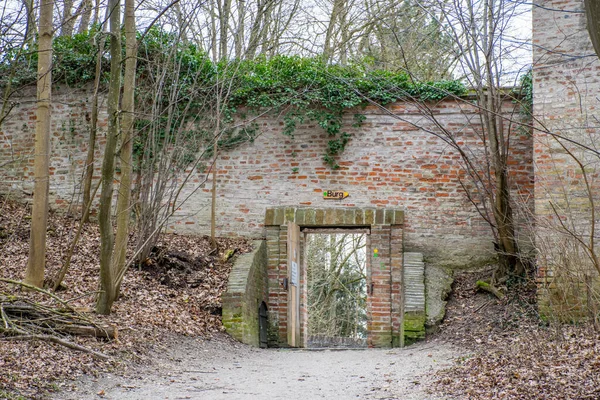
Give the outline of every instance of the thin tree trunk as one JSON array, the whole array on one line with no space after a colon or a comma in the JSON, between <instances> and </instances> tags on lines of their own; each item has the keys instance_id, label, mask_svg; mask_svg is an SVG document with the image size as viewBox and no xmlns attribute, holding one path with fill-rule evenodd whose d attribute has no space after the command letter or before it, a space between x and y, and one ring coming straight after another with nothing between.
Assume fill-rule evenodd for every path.
<instances>
[{"instance_id":1,"label":"thin tree trunk","mask_svg":"<svg viewBox=\"0 0 600 400\"><path fill-rule=\"evenodd\" d=\"M215 13L215 2L220 0L212 0L211 3L210 13L211 27L211 49L213 61L218 61L217 33L216 22L217 17Z\"/></svg>"},{"instance_id":2,"label":"thin tree trunk","mask_svg":"<svg viewBox=\"0 0 600 400\"><path fill-rule=\"evenodd\" d=\"M37 34L36 21L36 17L34 0L22 0L26 8L27 16L26 20L27 22L25 34L25 42L29 44L33 43ZM53 8L53 1L52 6Z\"/></svg>"},{"instance_id":3,"label":"thin tree trunk","mask_svg":"<svg viewBox=\"0 0 600 400\"><path fill-rule=\"evenodd\" d=\"M60 36L72 36L75 21L72 15L73 0L64 0L63 14L61 23L61 27Z\"/></svg>"},{"instance_id":4,"label":"thin tree trunk","mask_svg":"<svg viewBox=\"0 0 600 400\"><path fill-rule=\"evenodd\" d=\"M212 168L212 181L211 204L211 246L213 249L217 249L216 234L216 201L217 179L218 175L217 174L218 146L218 142L220 130L220 121L219 106L220 96L217 96L217 116L215 132L214 139L215 137L214 150L214 158Z\"/></svg>"},{"instance_id":5,"label":"thin tree trunk","mask_svg":"<svg viewBox=\"0 0 600 400\"><path fill-rule=\"evenodd\" d=\"M600 56L600 3L596 0L585 0L585 9L587 20L587 25L589 34L595 49L596 53Z\"/></svg>"},{"instance_id":6,"label":"thin tree trunk","mask_svg":"<svg viewBox=\"0 0 600 400\"><path fill-rule=\"evenodd\" d=\"M81 15L80 23L78 29L77 33L82 33L87 32L90 26L90 22L92 13L92 0L82 0L81 4L77 11L76 15Z\"/></svg>"},{"instance_id":7,"label":"thin tree trunk","mask_svg":"<svg viewBox=\"0 0 600 400\"><path fill-rule=\"evenodd\" d=\"M275 2L273 1L268 1L266 6L262 24L258 39L258 41L261 47L261 52L259 53L266 56L267 46L270 28L273 22L273 10Z\"/></svg>"},{"instance_id":8,"label":"thin tree trunk","mask_svg":"<svg viewBox=\"0 0 600 400\"><path fill-rule=\"evenodd\" d=\"M219 53L220 60L228 59L228 52L229 20L230 15L231 11L231 0L224 0L222 7L220 7L220 13L219 17L220 27L220 38L219 43L220 49Z\"/></svg>"},{"instance_id":9,"label":"thin tree trunk","mask_svg":"<svg viewBox=\"0 0 600 400\"><path fill-rule=\"evenodd\" d=\"M264 18L265 10L265 3L259 0L257 4L257 8L256 17L252 25L249 38L248 44L248 48L246 54L248 59L252 59L255 57L259 42L259 38L261 30L261 25Z\"/></svg>"},{"instance_id":10,"label":"thin tree trunk","mask_svg":"<svg viewBox=\"0 0 600 400\"><path fill-rule=\"evenodd\" d=\"M53 0L42 0L40 12L40 35L39 39L37 95L37 113L35 143L34 188L29 258L24 282L42 288L44 280L46 236L48 212L49 176L50 128L51 87L52 41L53 32L52 19L54 4Z\"/></svg>"},{"instance_id":11,"label":"thin tree trunk","mask_svg":"<svg viewBox=\"0 0 600 400\"><path fill-rule=\"evenodd\" d=\"M100 1L102 0L95 0L94 8L93 12L92 25L99 23ZM105 21L104 20L100 23L103 25L104 25ZM108 6L107 8L107 16L108 14Z\"/></svg>"},{"instance_id":12,"label":"thin tree trunk","mask_svg":"<svg viewBox=\"0 0 600 400\"><path fill-rule=\"evenodd\" d=\"M236 33L234 37L235 47L235 55L238 60L242 58L243 54L243 50L245 29L245 22L244 22L246 10L245 9L245 0L237 0L238 28Z\"/></svg>"},{"instance_id":13,"label":"thin tree trunk","mask_svg":"<svg viewBox=\"0 0 600 400\"><path fill-rule=\"evenodd\" d=\"M324 61L327 63L332 60L334 49L334 42L335 31L334 33L336 22L344 11L345 5L345 0L334 0L332 11L330 17L329 24L326 33L323 54Z\"/></svg>"},{"instance_id":14,"label":"thin tree trunk","mask_svg":"<svg viewBox=\"0 0 600 400\"><path fill-rule=\"evenodd\" d=\"M113 192L114 166L115 155L119 125L119 103L121 84L121 63L120 0L110 0L109 5L110 19L109 17L111 35L110 42L111 66L109 90L107 107L109 120L102 169L102 187L100 199L99 216L100 240L101 244L100 257L100 280L101 292L97 300L96 311L100 314L109 314L115 298L115 278L112 266L112 259L114 235L112 224L111 211Z\"/></svg>"},{"instance_id":15,"label":"thin tree trunk","mask_svg":"<svg viewBox=\"0 0 600 400\"><path fill-rule=\"evenodd\" d=\"M181 9L180 3L178 1L174 6L174 10L178 21L179 37L181 41L184 45L188 45L188 34L189 18L184 15Z\"/></svg>"},{"instance_id":16,"label":"thin tree trunk","mask_svg":"<svg viewBox=\"0 0 600 400\"><path fill-rule=\"evenodd\" d=\"M121 178L117 203L117 223L113 265L116 277L123 277L126 264L126 253L129 234L130 210L132 179L132 151L134 118L134 95L136 83L135 77L137 48L134 0L125 0L125 29L126 51L122 107L121 148L120 154ZM115 285L115 297L118 297L122 278L117 278Z\"/></svg>"},{"instance_id":17,"label":"thin tree trunk","mask_svg":"<svg viewBox=\"0 0 600 400\"><path fill-rule=\"evenodd\" d=\"M98 102L101 73L102 73L102 59L104 51L104 37L99 37L98 51L96 61L95 72L94 91L91 108L90 134L88 142L88 149L86 157L83 196L83 210L82 222L89 222L89 212L93 199L91 195L92 180L94 171L95 145L97 132L98 112ZM104 24L101 25L101 31L104 27ZM85 210L88 210L87 214Z\"/></svg>"}]
</instances>

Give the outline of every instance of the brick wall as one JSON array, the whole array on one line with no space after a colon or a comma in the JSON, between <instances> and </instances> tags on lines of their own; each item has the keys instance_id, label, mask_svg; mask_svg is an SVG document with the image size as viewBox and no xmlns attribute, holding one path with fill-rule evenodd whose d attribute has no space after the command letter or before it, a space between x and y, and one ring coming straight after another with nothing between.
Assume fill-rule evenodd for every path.
<instances>
[{"instance_id":1,"label":"brick wall","mask_svg":"<svg viewBox=\"0 0 600 400\"><path fill-rule=\"evenodd\" d=\"M348 113L344 126L353 136L345 151L339 158L340 170L332 170L321 160L329 139L321 128L310 123L298 125L293 139L281 134L283 123L273 115L259 120L261 135L254 141L222 155L219 160L217 233L221 235L244 235L261 238L269 234L263 224L266 207L303 205L314 206L401 208L405 210L404 243L406 251L423 252L427 262L442 266L461 267L479 264L493 255L490 229L464 195L460 180L468 181L460 164L460 157L440 139L417 128L413 124L434 128L413 105L397 102L390 109L404 120L394 119L381 110L371 107L355 110L365 114L367 119L361 128L353 128L353 112ZM62 206L79 197L81 172L86 150L88 95L78 92L67 94L58 91L54 94L51 193L53 206ZM32 186L32 157L35 103L30 96L16 99L19 103L0 132L0 165L13 157L16 161L0 169L0 191L10 190L28 196ZM195 171L180 197L191 196L168 227L181 232L205 233L209 231L211 177L203 184L205 176ZM455 133L470 152L481 155L482 146L478 136L478 116L468 102L443 101L430 106L442 125ZM525 201L529 201L533 184L530 137L520 134L514 138L514 159L511 163L511 176ZM349 198L333 203L322 199L322 191L331 189L350 192ZM107 115L101 114L99 142L103 145ZM99 160L95 168L99 176ZM513 106L507 101L507 109Z\"/></svg>"},{"instance_id":2,"label":"brick wall","mask_svg":"<svg viewBox=\"0 0 600 400\"><path fill-rule=\"evenodd\" d=\"M241 342L258 347L260 343L259 332L259 308L262 302L268 303L267 261L266 241L254 241L254 251L237 258L229 278L227 289L222 298L223 308L223 324L229 334Z\"/></svg>"},{"instance_id":3,"label":"brick wall","mask_svg":"<svg viewBox=\"0 0 600 400\"><path fill-rule=\"evenodd\" d=\"M588 242L591 233L592 207L589 195L597 206L600 202L600 164L598 156L588 150L562 139L557 141L548 132L598 150L598 119L600 84L600 65L588 35L582 0L545 0L542 8L533 6L534 78L534 111L537 129L534 134L535 200L539 237L537 241L540 251L541 305L542 310L550 308L576 314L585 308L590 289L590 282L598 278L574 235ZM585 177L575 157L585 166ZM596 225L596 238L600 231Z\"/></svg>"},{"instance_id":4,"label":"brick wall","mask_svg":"<svg viewBox=\"0 0 600 400\"><path fill-rule=\"evenodd\" d=\"M67 209L73 200L80 201L81 185L81 178L88 146L90 107L90 94L86 90L57 91L53 96L51 131L50 182L50 207ZM34 138L35 134L36 110L35 91L25 91L22 95L11 98L14 107L0 129L0 167L0 192L5 193L9 192L27 200L31 199L33 188ZM102 100L98 128L96 159L101 160L107 124L107 117ZM95 175L100 176L100 164L97 162Z\"/></svg>"}]
</instances>

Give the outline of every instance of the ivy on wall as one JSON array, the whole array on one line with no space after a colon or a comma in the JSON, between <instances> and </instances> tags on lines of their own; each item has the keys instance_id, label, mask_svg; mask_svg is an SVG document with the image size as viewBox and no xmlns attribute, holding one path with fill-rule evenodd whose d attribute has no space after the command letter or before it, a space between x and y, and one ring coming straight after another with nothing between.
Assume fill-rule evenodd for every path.
<instances>
[{"instance_id":1,"label":"ivy on wall","mask_svg":"<svg viewBox=\"0 0 600 400\"><path fill-rule=\"evenodd\" d=\"M154 88L153 66L160 65L173 71L166 75L164 85L177 85L181 99L197 98L199 103L220 99L223 103L222 126L230 124L240 110L258 113L271 108L282 115L284 123L283 133L292 138L297 125L306 121L316 122L330 137L323 161L337 169L336 156L343 152L352 135L343 130L342 116L371 100L383 105L408 98L423 101L437 101L451 95L463 95L467 90L460 81L414 82L407 73L376 69L368 61L342 65L325 64L320 57L277 56L270 58L261 57L253 60L230 60L213 62L205 52L190 44L184 44L177 35L154 28L144 36L139 35L138 87ZM54 43L54 76L56 80L69 86L82 86L92 81L98 41L107 39L104 34L93 29L86 33L57 38ZM35 83L35 48L17 60L5 56L0 63L0 75L15 62L19 63L19 74L14 79L13 86ZM220 148L230 148L243 142L239 134L222 135ZM215 83L226 83L230 89L225 98L216 96ZM256 129L252 128L242 136L250 141L256 134ZM359 126L365 117L359 113L354 116L355 126ZM103 60L108 64L107 54Z\"/></svg>"}]
</instances>

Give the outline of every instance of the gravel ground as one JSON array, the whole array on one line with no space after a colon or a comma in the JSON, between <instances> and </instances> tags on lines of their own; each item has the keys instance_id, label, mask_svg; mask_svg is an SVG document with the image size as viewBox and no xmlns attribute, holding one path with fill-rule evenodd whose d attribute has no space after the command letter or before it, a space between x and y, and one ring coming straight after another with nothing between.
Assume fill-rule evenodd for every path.
<instances>
[{"instance_id":1,"label":"gravel ground","mask_svg":"<svg viewBox=\"0 0 600 400\"><path fill-rule=\"evenodd\" d=\"M459 355L458 351L447 344L437 342L421 343L402 349L322 350L259 349L239 344L223 334L210 340L195 339L181 336L173 338L154 350L153 361L148 365L140 365L124 374L107 374L94 378L88 376L74 382L66 382L63 391L52 398L64 400L85 399L233 399L240 400L261 398L267 395L271 400L280 399L400 399L404 400L435 399L434 395L426 392L434 371L451 365L453 359Z\"/></svg>"}]
</instances>

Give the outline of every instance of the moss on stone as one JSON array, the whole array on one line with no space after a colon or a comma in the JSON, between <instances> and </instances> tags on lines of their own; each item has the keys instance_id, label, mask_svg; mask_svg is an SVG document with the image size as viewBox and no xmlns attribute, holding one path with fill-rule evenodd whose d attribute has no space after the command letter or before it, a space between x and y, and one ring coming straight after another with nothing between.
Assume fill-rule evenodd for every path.
<instances>
[{"instance_id":1,"label":"moss on stone","mask_svg":"<svg viewBox=\"0 0 600 400\"><path fill-rule=\"evenodd\" d=\"M424 312L420 312L418 313L406 313L404 316L403 326L404 328L404 344L408 345L425 338L425 328L426 316Z\"/></svg>"}]
</instances>

